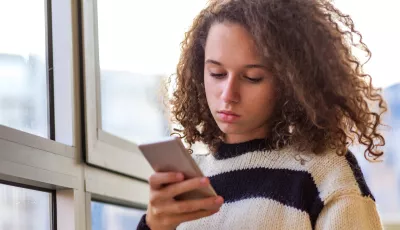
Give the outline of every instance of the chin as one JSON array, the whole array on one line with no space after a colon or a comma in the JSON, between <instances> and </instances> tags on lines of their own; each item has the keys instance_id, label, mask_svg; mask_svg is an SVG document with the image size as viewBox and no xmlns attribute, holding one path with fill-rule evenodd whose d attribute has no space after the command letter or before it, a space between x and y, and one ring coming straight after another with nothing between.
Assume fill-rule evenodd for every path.
<instances>
[{"instance_id":1,"label":"chin","mask_svg":"<svg viewBox=\"0 0 400 230\"><path fill-rule=\"evenodd\" d=\"M225 134L237 134L241 133L241 129L240 128L237 124L231 123L217 123L220 130Z\"/></svg>"}]
</instances>

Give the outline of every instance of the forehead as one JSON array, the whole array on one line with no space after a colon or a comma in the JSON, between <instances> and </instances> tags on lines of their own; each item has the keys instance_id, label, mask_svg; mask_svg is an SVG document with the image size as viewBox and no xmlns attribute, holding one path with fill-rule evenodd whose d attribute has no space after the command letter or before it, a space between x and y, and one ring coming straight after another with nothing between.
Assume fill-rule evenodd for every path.
<instances>
[{"instance_id":1,"label":"forehead","mask_svg":"<svg viewBox=\"0 0 400 230\"><path fill-rule=\"evenodd\" d=\"M238 24L224 22L226 23L218 23L213 25L210 29L207 39L205 49L205 55L206 59L214 59L222 62L235 63L239 63L255 61L260 61L260 56L253 38L246 28Z\"/></svg>"}]
</instances>

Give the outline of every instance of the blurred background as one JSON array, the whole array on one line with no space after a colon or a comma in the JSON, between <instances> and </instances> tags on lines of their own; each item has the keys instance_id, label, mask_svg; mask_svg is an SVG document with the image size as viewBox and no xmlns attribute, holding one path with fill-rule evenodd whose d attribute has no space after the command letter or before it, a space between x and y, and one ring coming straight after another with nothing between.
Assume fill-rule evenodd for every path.
<instances>
[{"instance_id":1,"label":"blurred background","mask_svg":"<svg viewBox=\"0 0 400 230\"><path fill-rule=\"evenodd\" d=\"M161 97L157 92L162 92L166 79L174 73L180 50L179 46L192 19L206 3L202 0L137 1L127 0L97 0L97 20L100 71L101 117L103 130L128 141L137 142L152 140L169 135L171 126L163 109ZM9 127L46 138L50 136L49 125L49 104L47 68L45 0L0 0L0 77L0 124ZM377 203L379 211L386 223L400 223L400 75L398 70L400 49L400 23L399 6L395 0L368 1L362 0L337 0L336 4L343 12L352 15L357 30L361 32L364 40L372 52L372 59L365 67L367 73L371 74L374 86L381 87L389 106L389 110L384 121L389 127L385 132L386 141L384 162L371 164L365 160L362 153L355 147L360 164ZM50 229L51 193L4 184L0 184L0 230ZM133 229L144 212L143 210L120 206L98 201L92 201L92 230L110 229L117 230ZM197 145L196 151L207 151L203 146Z\"/></svg>"}]
</instances>

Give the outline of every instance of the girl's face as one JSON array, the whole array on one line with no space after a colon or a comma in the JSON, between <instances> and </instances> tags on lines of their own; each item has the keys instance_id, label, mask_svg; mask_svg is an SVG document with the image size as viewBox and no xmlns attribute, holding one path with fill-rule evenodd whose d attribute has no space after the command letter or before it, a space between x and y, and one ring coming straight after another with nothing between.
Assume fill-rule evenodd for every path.
<instances>
[{"instance_id":1,"label":"girl's face","mask_svg":"<svg viewBox=\"0 0 400 230\"><path fill-rule=\"evenodd\" d=\"M252 37L246 29L239 24L227 23L219 23L213 25L210 29L207 39L205 49L205 56L204 79L205 89L208 105L213 116L218 126L225 135L225 142L230 143L236 143L258 138L264 138L268 135L267 124L268 120L273 112L275 99L275 82L273 77L268 70L267 65L257 51L257 49Z\"/></svg>"}]
</instances>

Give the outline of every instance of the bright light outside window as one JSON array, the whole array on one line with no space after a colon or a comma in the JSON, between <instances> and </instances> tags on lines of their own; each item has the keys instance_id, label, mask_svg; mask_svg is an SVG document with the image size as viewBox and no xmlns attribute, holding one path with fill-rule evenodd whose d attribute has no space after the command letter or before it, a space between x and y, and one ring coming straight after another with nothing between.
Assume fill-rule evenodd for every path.
<instances>
[{"instance_id":1,"label":"bright light outside window","mask_svg":"<svg viewBox=\"0 0 400 230\"><path fill-rule=\"evenodd\" d=\"M383 88L384 95L390 109L384 119L384 123L391 127L385 132L386 144L384 149L385 155L383 163L371 164L363 159L363 152L359 151L356 155L358 158L371 190L376 199L378 209L385 219L391 219L393 215L399 222L400 212L400 145L398 140L400 140L400 75L398 71L400 47L398 41L400 41L400 17L398 13L399 7L398 2L394 0L373 1L351 0L353 1L340 0L336 0L336 5L345 13L350 14L355 23L356 29L362 33L364 42L368 45L372 53L372 59L366 64L365 69L367 73L371 74L374 86Z\"/></svg>"},{"instance_id":2,"label":"bright light outside window","mask_svg":"<svg viewBox=\"0 0 400 230\"><path fill-rule=\"evenodd\" d=\"M129 0L118 0L114 1L98 0L97 4L98 14L99 54L101 74L101 99L102 129L112 134L135 142L153 140L169 134L169 122L163 111L162 95L165 89L163 83L165 79L175 72L175 68L179 57L180 43L183 39L184 33L196 14L205 4L204 0L190 1L177 0L167 1L143 1L137 2Z\"/></svg>"},{"instance_id":3,"label":"bright light outside window","mask_svg":"<svg viewBox=\"0 0 400 230\"><path fill-rule=\"evenodd\" d=\"M0 0L0 29L1 33L0 40L0 125L6 126L44 137L49 137L48 126L47 80L46 67L46 19L45 0Z\"/></svg>"},{"instance_id":4,"label":"bright light outside window","mask_svg":"<svg viewBox=\"0 0 400 230\"><path fill-rule=\"evenodd\" d=\"M0 182L0 229L25 230L50 230L52 225L52 214L51 201L52 195L49 193L2 184Z\"/></svg>"},{"instance_id":5,"label":"bright light outside window","mask_svg":"<svg viewBox=\"0 0 400 230\"><path fill-rule=\"evenodd\" d=\"M94 201L91 202L92 224L92 230L128 230L135 229L139 222L142 216L146 212L143 210L137 209L119 206L100 202Z\"/></svg>"}]
</instances>

